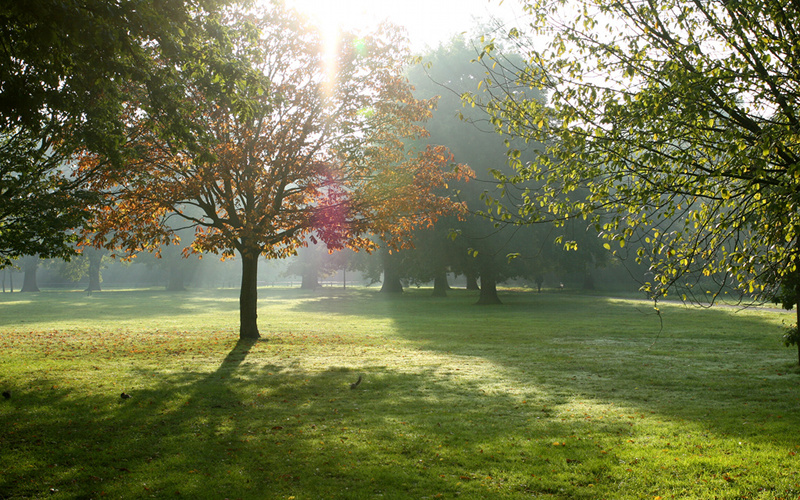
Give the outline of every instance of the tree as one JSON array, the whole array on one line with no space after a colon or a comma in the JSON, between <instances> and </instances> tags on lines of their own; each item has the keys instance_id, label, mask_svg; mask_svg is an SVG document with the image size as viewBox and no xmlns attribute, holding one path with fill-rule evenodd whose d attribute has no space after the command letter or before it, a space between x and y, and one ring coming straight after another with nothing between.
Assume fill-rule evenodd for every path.
<instances>
[{"instance_id":1,"label":"tree","mask_svg":"<svg viewBox=\"0 0 800 500\"><path fill-rule=\"evenodd\" d=\"M458 161L467 162L477 175L468 185L458 185L458 199L464 201L471 214L458 220L447 219L437 222L434 235L429 235L423 241L428 245L420 257L427 261L414 267L427 279L439 278L446 267L468 276L479 275L481 283L478 304L498 304L497 284L503 280L528 273L532 267L521 263L540 259L543 235L539 228L514 227L486 211L485 198L502 196L492 172L509 173L506 139L496 133L485 110L477 108L464 108L461 96L470 92L482 94L480 84L485 77L497 82L507 81L514 74L507 74L503 68L485 68L474 61L479 53L477 41L470 43L462 37L457 37L422 57L423 64L416 65L409 73L420 97L441 96L438 107L427 126L431 134L427 140L448 145ZM543 100L540 92L529 90L528 95L533 99ZM453 230L457 230L458 237L453 243L449 235ZM510 254L519 255L525 259L508 260ZM511 195L516 189L505 190ZM527 145L519 144L522 150Z\"/></svg>"},{"instance_id":2,"label":"tree","mask_svg":"<svg viewBox=\"0 0 800 500\"><path fill-rule=\"evenodd\" d=\"M445 148L432 146L420 151L406 149L402 140L426 134L418 122L428 117L434 102L414 99L402 74L407 54L397 30L385 25L372 36L358 37L343 33L339 45L326 52L322 36L293 11L275 2L260 16L232 12L225 23L239 28L229 40L215 41L221 54L253 69L245 78L233 80L186 70L185 91L194 122L202 124L207 141L205 147L184 148L161 139L157 121L132 115L128 147L139 155L127 163L123 174L107 175L93 187L107 196L108 203L101 208L94 226L96 240L131 253L175 241L174 218L196 228L194 237L186 252L220 252L224 259L238 254L243 268L240 298L240 338L258 338L256 275L259 257L280 258L295 254L298 247L321 239L332 249L348 246L374 248L366 233L379 233L390 246L401 247L405 236L415 227L431 224L437 215L458 208L448 198L430 194L449 180L467 173L461 168L451 169L451 156ZM93 168L103 159L87 155L82 168Z\"/></svg>"},{"instance_id":3,"label":"tree","mask_svg":"<svg viewBox=\"0 0 800 500\"><path fill-rule=\"evenodd\" d=\"M211 14L221 2L216 0L147 2L92 0L38 0L34 2L4 1L0 7L0 173L0 268L10 264L11 259L26 254L38 254L42 257L69 257L75 251L73 230L81 226L89 216L87 207L96 202L85 189L86 171L76 178L68 167L77 148L87 148L120 163L125 133L124 112L131 88L149 95L147 113L168 117L181 116L173 112L181 96L175 93L176 65L164 64L165 60L199 59L195 42L197 37L215 24ZM187 123L174 121L170 130L174 137L189 137Z\"/></svg>"},{"instance_id":4,"label":"tree","mask_svg":"<svg viewBox=\"0 0 800 500\"><path fill-rule=\"evenodd\" d=\"M713 296L731 282L753 297L769 297L797 269L800 256L800 210L797 137L800 133L798 57L800 11L798 5L774 0L695 0L687 2L589 1L576 6L567 0L532 2L527 6L533 31L511 30L513 37L530 48L527 64L518 69L514 86L492 87L496 99L488 105L498 129L510 135L548 144L547 153L529 165L517 163L517 176L503 179L511 183L530 178L541 179L545 184L513 213L525 222L548 217L540 206L557 218L584 217L596 223L611 247L638 246L638 258L650 261L655 278L644 287L654 298L663 297L672 286L683 285L688 295L697 277L717 277L719 286ZM512 91L522 85L548 89L549 105L519 97ZM483 60L503 62L495 47L487 43Z\"/></svg>"},{"instance_id":5,"label":"tree","mask_svg":"<svg viewBox=\"0 0 800 500\"><path fill-rule=\"evenodd\" d=\"M23 292L38 292L40 291L37 280L37 271L39 266L40 258L37 256L33 255L31 256L27 256L22 259L22 265L24 273L23 285L20 291Z\"/></svg>"},{"instance_id":6,"label":"tree","mask_svg":"<svg viewBox=\"0 0 800 500\"><path fill-rule=\"evenodd\" d=\"M105 250L92 247L87 247L82 249L82 254L86 259L88 263L87 269L88 283L86 291L90 293L94 291L101 291L101 274L102 262L105 255Z\"/></svg>"},{"instance_id":7,"label":"tree","mask_svg":"<svg viewBox=\"0 0 800 500\"><path fill-rule=\"evenodd\" d=\"M43 143L25 130L0 132L0 269L10 265L13 259L30 254L39 254L42 258L67 257L74 253L75 234L71 230L83 224L87 217L85 207L93 201L92 194L80 188L80 182L66 177L61 166L61 156L53 154L49 144Z\"/></svg>"}]
</instances>

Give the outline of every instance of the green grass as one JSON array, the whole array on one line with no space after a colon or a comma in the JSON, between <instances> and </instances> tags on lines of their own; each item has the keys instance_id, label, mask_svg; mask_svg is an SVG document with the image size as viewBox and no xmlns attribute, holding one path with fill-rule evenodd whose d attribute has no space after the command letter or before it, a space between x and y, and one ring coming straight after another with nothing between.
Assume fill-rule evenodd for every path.
<instances>
[{"instance_id":1,"label":"green grass","mask_svg":"<svg viewBox=\"0 0 800 500\"><path fill-rule=\"evenodd\" d=\"M453 291L447 299L432 299L429 290L413 290L393 299L369 290L305 292L261 289L259 320L264 341L237 343L237 292L230 290L172 294L160 291L66 292L0 294L0 389L13 391L11 400L0 399L0 498L346 498L620 498L800 498L800 378L795 351L781 346L781 322L792 323L791 314L763 310L699 309L662 305L664 330L647 302L557 293L506 292L504 306L478 307L471 292ZM365 381L354 391L348 386L362 373Z\"/></svg>"}]
</instances>

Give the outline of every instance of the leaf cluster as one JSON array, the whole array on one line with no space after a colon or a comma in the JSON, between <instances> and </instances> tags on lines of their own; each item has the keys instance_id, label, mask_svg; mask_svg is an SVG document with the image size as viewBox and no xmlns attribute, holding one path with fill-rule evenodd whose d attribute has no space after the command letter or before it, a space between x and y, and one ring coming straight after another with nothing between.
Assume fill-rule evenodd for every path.
<instances>
[{"instance_id":1,"label":"leaf cluster","mask_svg":"<svg viewBox=\"0 0 800 500\"><path fill-rule=\"evenodd\" d=\"M644 287L654 296L662 296L675 285L691 287L701 279L715 280L717 293L730 285L753 297L769 297L787 274L797 271L800 216L798 209L797 141L800 127L796 106L800 84L796 70L800 36L796 30L800 10L774 1L613 2L576 2L562 1L530 2L527 7L532 27L516 32L520 43L526 43L528 58L512 85L488 85L495 97L486 107L493 114L497 130L515 137L548 145L547 153L529 164L517 164L517 175L500 177L503 182L513 184L534 178L543 184L517 212L521 220L583 217L594 224L608 242L608 248L624 254L633 246L634 258L650 263L654 278ZM514 90L523 85L548 91L548 104L523 97ZM487 44L484 60L492 64L503 59Z\"/></svg>"},{"instance_id":2,"label":"leaf cluster","mask_svg":"<svg viewBox=\"0 0 800 500\"><path fill-rule=\"evenodd\" d=\"M185 252L218 252L225 258L235 254L279 258L294 254L299 246L322 239L331 249L374 246L367 234L393 235L386 238L390 245L402 246L413 228L430 224L438 215L459 209L448 198L430 194L451 179L470 174L464 167L452 168L452 155L444 148L408 149L403 141L427 134L420 123L429 117L434 102L414 99L402 72L408 56L400 31L387 25L366 36L342 33L336 46L327 46L323 35L294 11L276 3L258 13L234 8L218 20L225 36L208 41L216 58L228 65L204 65L194 62L177 68L184 97L178 108L181 122L192 124L196 141L172 141L169 117L140 112L146 106L134 100L127 117L126 164L96 179L92 188L105 194L105 203L96 208L93 238L96 244L119 248L129 255L176 240L176 228L194 227L195 233ZM93 171L108 160L90 152L81 161L81 171Z\"/></svg>"}]
</instances>

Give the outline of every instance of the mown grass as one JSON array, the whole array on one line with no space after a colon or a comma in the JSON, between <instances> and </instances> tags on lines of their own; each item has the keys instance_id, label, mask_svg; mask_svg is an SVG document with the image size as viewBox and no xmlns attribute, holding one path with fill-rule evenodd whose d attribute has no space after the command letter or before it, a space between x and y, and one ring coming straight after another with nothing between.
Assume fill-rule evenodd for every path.
<instances>
[{"instance_id":1,"label":"mown grass","mask_svg":"<svg viewBox=\"0 0 800 500\"><path fill-rule=\"evenodd\" d=\"M173 294L158 291L60 292L0 295L0 389L12 391L11 400L0 399L0 498L387 498L800 498L800 372L795 365L795 353L780 344L781 323L792 316L772 311L719 308L705 310L663 305L664 330L647 302L557 293L506 292L504 306L475 307L472 293L454 290L447 299L431 299L429 290L413 290L393 299L368 290L306 292L262 289L259 320L264 341L237 343L237 298L234 290ZM365 381L354 391L348 387L360 373Z\"/></svg>"}]
</instances>

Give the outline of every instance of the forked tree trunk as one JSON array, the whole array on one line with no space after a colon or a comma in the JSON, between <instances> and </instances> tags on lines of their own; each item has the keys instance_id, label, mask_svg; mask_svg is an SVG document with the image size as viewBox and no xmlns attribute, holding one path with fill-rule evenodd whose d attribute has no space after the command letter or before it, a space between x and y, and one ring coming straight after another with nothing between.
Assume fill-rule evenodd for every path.
<instances>
[{"instance_id":1,"label":"forked tree trunk","mask_svg":"<svg viewBox=\"0 0 800 500\"><path fill-rule=\"evenodd\" d=\"M240 339L257 339L260 337L257 325L257 284L258 254L255 255L242 253L242 272L240 296Z\"/></svg>"}]
</instances>

